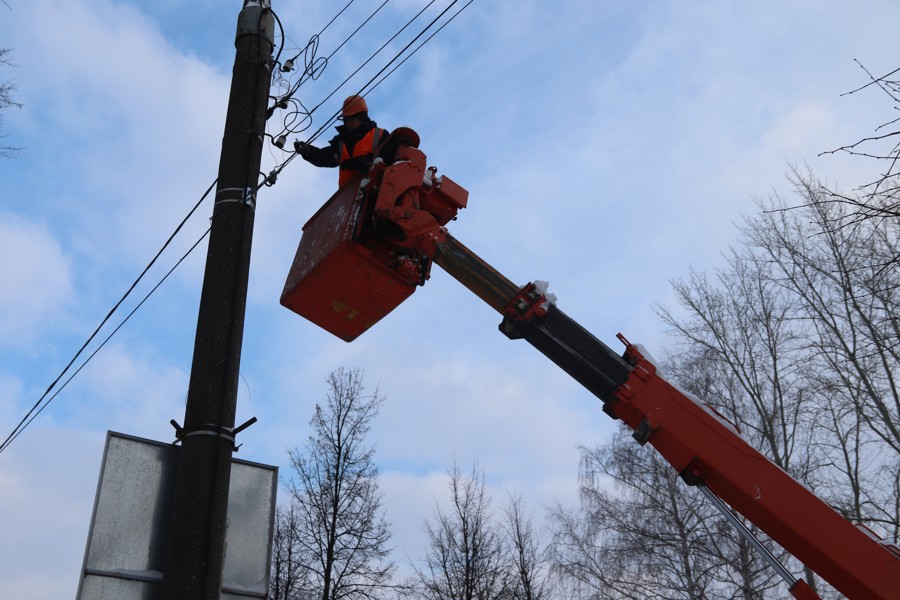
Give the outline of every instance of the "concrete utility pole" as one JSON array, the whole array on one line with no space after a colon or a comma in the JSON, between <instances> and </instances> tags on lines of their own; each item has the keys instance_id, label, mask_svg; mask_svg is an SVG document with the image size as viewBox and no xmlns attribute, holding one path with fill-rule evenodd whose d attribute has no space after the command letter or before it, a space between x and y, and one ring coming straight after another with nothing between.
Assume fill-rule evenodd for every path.
<instances>
[{"instance_id":1,"label":"concrete utility pole","mask_svg":"<svg viewBox=\"0 0 900 600\"><path fill-rule=\"evenodd\" d=\"M219 600L222 581L228 501L242 340L255 209L255 190L259 177L274 46L274 20L269 0L245 0L237 22L236 56L221 153L217 188L198 320L173 507L162 588L162 600Z\"/></svg>"}]
</instances>

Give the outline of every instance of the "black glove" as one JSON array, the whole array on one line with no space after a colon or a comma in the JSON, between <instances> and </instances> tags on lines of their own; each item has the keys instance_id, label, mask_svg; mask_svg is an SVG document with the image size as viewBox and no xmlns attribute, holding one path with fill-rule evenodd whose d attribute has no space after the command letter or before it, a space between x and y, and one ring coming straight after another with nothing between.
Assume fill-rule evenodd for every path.
<instances>
[{"instance_id":1,"label":"black glove","mask_svg":"<svg viewBox=\"0 0 900 600\"><path fill-rule=\"evenodd\" d=\"M308 143L299 140L295 140L294 144L294 148L297 153L304 157L309 151L311 147Z\"/></svg>"},{"instance_id":2,"label":"black glove","mask_svg":"<svg viewBox=\"0 0 900 600\"><path fill-rule=\"evenodd\" d=\"M368 172L372 165L373 161L373 155L371 154L361 156L343 160L340 165L342 169L363 172Z\"/></svg>"}]
</instances>

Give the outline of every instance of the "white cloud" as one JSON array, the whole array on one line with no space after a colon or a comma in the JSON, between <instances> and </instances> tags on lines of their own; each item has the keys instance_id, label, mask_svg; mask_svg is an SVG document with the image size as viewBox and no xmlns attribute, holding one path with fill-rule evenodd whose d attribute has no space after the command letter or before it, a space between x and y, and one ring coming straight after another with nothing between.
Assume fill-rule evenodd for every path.
<instances>
[{"instance_id":1,"label":"white cloud","mask_svg":"<svg viewBox=\"0 0 900 600\"><path fill-rule=\"evenodd\" d=\"M414 476L404 472L382 472L379 478L379 486L383 494L386 520L391 524L392 536L391 543L397 550L395 558L404 572L408 571L408 562L421 560L425 547L422 533L426 520L431 519L438 501L447 497L447 478L446 471L442 470Z\"/></svg>"},{"instance_id":2,"label":"white cloud","mask_svg":"<svg viewBox=\"0 0 900 600\"><path fill-rule=\"evenodd\" d=\"M547 279L565 311L613 347L618 330L662 355L660 327L649 306L670 297L668 278L716 264L716 255L735 236L731 221L781 180L788 161L812 161L816 153L870 133L878 99L837 97L862 82L852 57L871 63L896 54L897 3L888 0L824 11L815 3L599 3L502 0L475 3L369 97L381 126L411 125L419 131L431 163L471 192L469 205L450 232L513 280ZM0 293L0 339L4 351L28 341L42 353L4 353L4 386L3 422L17 422L19 410L75 342L53 327L64 318L68 333L90 331L216 175L233 52L234 18L209 20L209 11L231 11L215 3L50 0L19 5L0 23L5 42L16 50L16 80L25 108L3 116L28 152L1 165L3 214L0 230L4 280ZM302 444L313 405L324 396L324 376L339 365L364 367L370 389L377 385L389 399L372 432L383 469L387 506L400 547L421 550L421 522L446 491L444 468L454 457L463 465L476 457L486 470L496 503L514 486L536 507L551 498L574 499L578 445L599 442L613 426L596 401L524 342L509 342L495 329L501 317L436 267L428 284L371 331L349 346L278 306L278 297L303 224L333 190L337 174L296 160L258 198L237 422L256 415L261 421L243 433L241 458L286 465L285 448ZM168 418L182 418L205 244L35 423L0 461L0 516L22 540L21 559L0 568L0 589L29 589L39 599L71 595L81 558L105 428L171 440ZM303 102L316 103L424 3L407 0L384 12L337 56L323 78L302 88ZM276 5L289 38L303 41L338 11L331 2ZM356 3L322 39L324 56L373 9ZM168 267L206 227L211 208L207 202L160 267ZM851 177L856 171L837 159L812 166ZM59 553L38 562L41 545L56 543ZM264 153L264 171L282 157ZM343 91L321 110L337 108Z\"/></svg>"},{"instance_id":3,"label":"white cloud","mask_svg":"<svg viewBox=\"0 0 900 600\"><path fill-rule=\"evenodd\" d=\"M3 531L0 547L4 559L0 564L0 585L6 598L49 598L72 597L77 587L84 551L103 442L102 436L49 427L44 423L22 437L4 453L0 464L0 527Z\"/></svg>"},{"instance_id":4,"label":"white cloud","mask_svg":"<svg viewBox=\"0 0 900 600\"><path fill-rule=\"evenodd\" d=\"M170 419L182 420L189 373L182 366L174 365L164 357L157 356L152 352L141 352L139 345L119 343L108 344L92 361L77 380L69 394L87 401L82 403L66 399L67 411L71 411L88 427L92 426L101 430L111 428L145 437L172 437L174 433L168 424ZM102 420L97 419L98 414L104 415Z\"/></svg>"},{"instance_id":5,"label":"white cloud","mask_svg":"<svg viewBox=\"0 0 900 600\"><path fill-rule=\"evenodd\" d=\"M70 260L45 224L30 221L9 213L0 214L0 256L4 257L0 273L3 283L0 287L0 344L20 348L32 342L40 331L45 331L57 322L74 293Z\"/></svg>"},{"instance_id":6,"label":"white cloud","mask_svg":"<svg viewBox=\"0 0 900 600\"><path fill-rule=\"evenodd\" d=\"M19 47L17 87L27 110L17 111L36 137L26 141L27 158L54 176L40 181L30 189L35 203L59 218L64 215L83 228L73 233L73 247L99 265L129 258L133 264L147 261L216 176L229 78L168 44L156 25L131 6L108 2L48 2L22 7L21 25L9 43ZM186 238L196 239L206 226L209 207L187 229ZM79 39L91 42L72 44L66 31L77 31ZM49 126L53 136L46 139L38 128ZM232 31L223 39L231 41Z\"/></svg>"}]
</instances>

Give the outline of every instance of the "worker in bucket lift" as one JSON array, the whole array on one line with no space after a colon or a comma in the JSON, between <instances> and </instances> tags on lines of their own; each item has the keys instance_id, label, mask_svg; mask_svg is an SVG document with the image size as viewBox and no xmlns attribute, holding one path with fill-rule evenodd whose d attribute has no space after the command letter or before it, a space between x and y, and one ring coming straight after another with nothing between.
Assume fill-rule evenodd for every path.
<instances>
[{"instance_id":1,"label":"worker in bucket lift","mask_svg":"<svg viewBox=\"0 0 900 600\"><path fill-rule=\"evenodd\" d=\"M344 123L337 127L338 134L330 141L328 146L319 148L298 140L294 142L295 151L308 162L319 167L339 167L339 186L342 187L356 173L367 173L374 159L374 152L380 143L387 138L389 132L378 127L376 123L369 118L367 104L363 96L351 95L344 100L340 118Z\"/></svg>"}]
</instances>

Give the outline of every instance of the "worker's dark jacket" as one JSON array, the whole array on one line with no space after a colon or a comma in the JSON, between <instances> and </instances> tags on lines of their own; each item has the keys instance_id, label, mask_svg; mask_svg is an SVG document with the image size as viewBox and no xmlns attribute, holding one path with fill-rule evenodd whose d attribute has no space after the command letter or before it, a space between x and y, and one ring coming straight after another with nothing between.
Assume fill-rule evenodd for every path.
<instances>
[{"instance_id":1,"label":"worker's dark jacket","mask_svg":"<svg viewBox=\"0 0 900 600\"><path fill-rule=\"evenodd\" d=\"M343 186L355 173L368 171L372 163L374 150L388 135L387 131L378 127L374 121L368 120L358 128L351 132L343 125L337 127L338 135L333 138L326 147L318 148L310 146L303 154L303 158L315 166L324 167L340 166L339 179L339 186Z\"/></svg>"}]
</instances>

